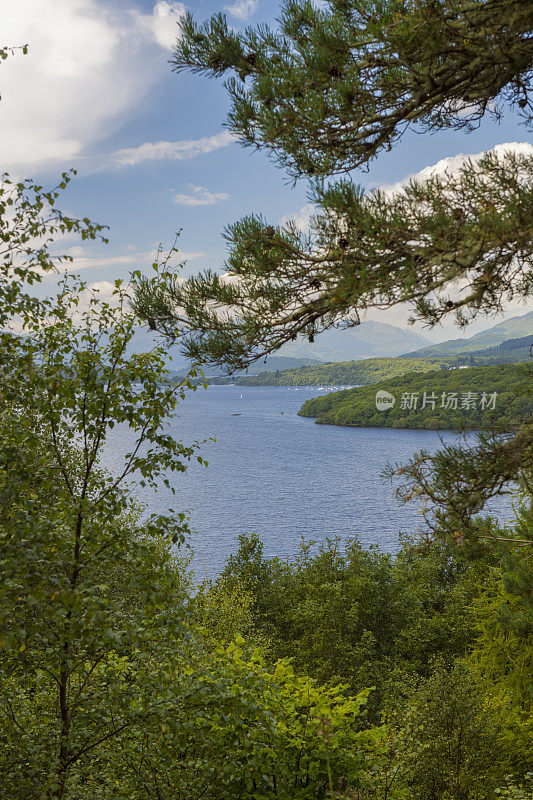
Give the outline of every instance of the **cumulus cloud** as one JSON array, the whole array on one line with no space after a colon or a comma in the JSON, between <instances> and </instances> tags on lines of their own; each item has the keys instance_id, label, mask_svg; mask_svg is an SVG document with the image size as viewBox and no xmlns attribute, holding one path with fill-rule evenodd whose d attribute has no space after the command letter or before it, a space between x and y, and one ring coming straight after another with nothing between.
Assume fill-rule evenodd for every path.
<instances>
[{"instance_id":1,"label":"cumulus cloud","mask_svg":"<svg viewBox=\"0 0 533 800\"><path fill-rule=\"evenodd\" d=\"M116 289L115 284L104 280L91 283L87 286L87 290L98 297L103 301L107 301L111 300L115 293Z\"/></svg>"},{"instance_id":2,"label":"cumulus cloud","mask_svg":"<svg viewBox=\"0 0 533 800\"><path fill-rule=\"evenodd\" d=\"M455 156L445 158L432 165L428 166L416 173L408 176L400 181L393 184L388 184L378 187L388 195L392 195L402 189L410 180L423 181L435 176L439 176L447 174L451 175L455 173L469 160L475 163L481 159L488 152L493 152L498 158L502 158L507 152L513 152L518 155L533 156L533 145L525 142L500 143L489 150L474 154L459 154Z\"/></svg>"},{"instance_id":3,"label":"cumulus cloud","mask_svg":"<svg viewBox=\"0 0 533 800\"><path fill-rule=\"evenodd\" d=\"M171 160L188 160L198 155L212 152L227 146L236 140L231 133L225 131L213 136L192 140L148 142L135 147L121 149L113 153L110 158L111 163L120 166L133 166L145 161L166 159Z\"/></svg>"},{"instance_id":4,"label":"cumulus cloud","mask_svg":"<svg viewBox=\"0 0 533 800\"><path fill-rule=\"evenodd\" d=\"M311 220L314 214L316 214L316 207L312 204L306 204L293 214L284 216L280 218L279 223L282 226L287 224L292 221L298 230L299 230L303 233L309 233L311 225Z\"/></svg>"},{"instance_id":5,"label":"cumulus cloud","mask_svg":"<svg viewBox=\"0 0 533 800\"><path fill-rule=\"evenodd\" d=\"M180 2L167 2L167 0L160 0L155 4L152 16L152 26L153 34L158 44L165 49L171 49L175 43L178 35L178 30L177 25L180 19L185 13L185 6Z\"/></svg>"},{"instance_id":6,"label":"cumulus cloud","mask_svg":"<svg viewBox=\"0 0 533 800\"><path fill-rule=\"evenodd\" d=\"M134 252L132 253L117 255L107 255L95 256L88 253L75 255L72 262L68 263L68 272L74 272L94 268L111 268L117 266L130 266L132 270L137 267L139 262L148 263L150 256L150 252Z\"/></svg>"},{"instance_id":7,"label":"cumulus cloud","mask_svg":"<svg viewBox=\"0 0 533 800\"><path fill-rule=\"evenodd\" d=\"M113 6L106 0L0 0L0 24L3 42L7 44L29 44L28 56L17 53L2 64L2 100L0 104L0 169L23 172L49 167L54 169L71 165L74 160L85 154L87 148L110 133L135 108L152 85L168 69L160 49L168 49L176 38L176 23L185 10L181 3L158 0L149 13Z\"/></svg>"},{"instance_id":8,"label":"cumulus cloud","mask_svg":"<svg viewBox=\"0 0 533 800\"><path fill-rule=\"evenodd\" d=\"M258 0L236 0L231 4L224 6L224 10L234 17L243 22L248 20L256 11L258 7Z\"/></svg>"},{"instance_id":9,"label":"cumulus cloud","mask_svg":"<svg viewBox=\"0 0 533 800\"><path fill-rule=\"evenodd\" d=\"M181 193L174 195L173 199L175 203L191 207L198 206L212 205L230 198L227 193L214 193L201 186L197 186L193 184L185 184L190 190L189 194Z\"/></svg>"}]
</instances>

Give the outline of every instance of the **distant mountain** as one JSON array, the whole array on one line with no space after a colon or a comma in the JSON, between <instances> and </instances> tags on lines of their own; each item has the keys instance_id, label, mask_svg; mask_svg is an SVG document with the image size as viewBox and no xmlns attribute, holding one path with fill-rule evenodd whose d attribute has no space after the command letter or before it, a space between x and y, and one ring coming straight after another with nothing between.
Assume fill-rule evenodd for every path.
<instances>
[{"instance_id":1,"label":"distant mountain","mask_svg":"<svg viewBox=\"0 0 533 800\"><path fill-rule=\"evenodd\" d=\"M455 358L460 359L465 363L471 362L472 357L476 363L498 364L505 363L526 363L530 362L533 356L533 334L527 336L514 339L507 340L497 345L481 349L477 351L468 351L463 354L458 354ZM448 357L447 361L452 360Z\"/></svg>"},{"instance_id":2,"label":"distant mountain","mask_svg":"<svg viewBox=\"0 0 533 800\"><path fill-rule=\"evenodd\" d=\"M395 356L417 347L427 346L430 342L427 338L415 332L384 323L372 321L367 321L354 328L344 329L331 329L317 336L314 343L310 343L306 340L295 341L283 346L276 355L252 365L245 374L254 375L266 371L272 371L295 368L319 363L355 360L387 356ZM153 347L160 339L156 334L143 329L136 334L132 348L133 352L145 352ZM168 367L181 374L187 369L188 362L178 351L177 347L171 353L173 358ZM208 366L204 369L207 376L216 376L225 374L224 369Z\"/></svg>"},{"instance_id":3,"label":"distant mountain","mask_svg":"<svg viewBox=\"0 0 533 800\"><path fill-rule=\"evenodd\" d=\"M239 371L240 375L256 376L265 371L273 372L304 367L315 366L323 363L315 358L301 358L285 356L269 356L266 361L262 360L253 364L245 371ZM206 366L204 370L206 376L224 375L228 374L221 368Z\"/></svg>"},{"instance_id":4,"label":"distant mountain","mask_svg":"<svg viewBox=\"0 0 533 800\"><path fill-rule=\"evenodd\" d=\"M462 338L450 340L403 354L407 357L419 358L436 357L471 352L498 345L505 341L525 337L533 334L533 310L524 315L515 317L500 323L485 331L479 333L469 338Z\"/></svg>"},{"instance_id":5,"label":"distant mountain","mask_svg":"<svg viewBox=\"0 0 533 800\"><path fill-rule=\"evenodd\" d=\"M395 356L405 352L409 348L427 346L429 342L427 338L418 333L411 330L406 330L389 324L373 321L367 321L355 327L346 329L331 329L318 335L313 343L303 340L297 341L284 345L279 352L281 356L304 357L309 357L325 362L332 362L367 359L376 357Z\"/></svg>"},{"instance_id":6,"label":"distant mountain","mask_svg":"<svg viewBox=\"0 0 533 800\"><path fill-rule=\"evenodd\" d=\"M525 349L530 350L533 348L533 333L528 336L507 340L494 347L488 348L485 352L486 354L499 352L514 351Z\"/></svg>"},{"instance_id":7,"label":"distant mountain","mask_svg":"<svg viewBox=\"0 0 533 800\"><path fill-rule=\"evenodd\" d=\"M496 346L507 340L519 338L533 334L533 312L515 317L467 339L456 339L436 344L430 344L428 339L419 333L381 322L367 321L353 328L343 329L331 329L317 336L313 344L303 339L285 345L279 350L279 354L254 363L246 372L239 371L239 375L255 376L265 372L273 372L326 363L366 360L371 358L392 357L400 355L407 358L439 358L477 351ZM132 352L145 352L153 348L162 339L150 331L142 329L136 334L131 348ZM170 351L172 358L167 364L176 374L185 374L189 363L174 347ZM217 377L227 374L222 367L205 366L204 371L207 376ZM475 352L479 358L483 353Z\"/></svg>"},{"instance_id":8,"label":"distant mountain","mask_svg":"<svg viewBox=\"0 0 533 800\"><path fill-rule=\"evenodd\" d=\"M238 372L250 376L257 375L265 371L272 371L294 369L301 367L318 365L322 363L321 359L310 357L280 356L276 355L252 364L248 370ZM162 338L148 330L140 329L136 334L128 350L133 353L148 352L157 345L165 342ZM178 347L169 348L169 357L166 366L177 375L185 375L190 365L187 359L179 353ZM227 375L222 367L204 366L205 375L212 377Z\"/></svg>"},{"instance_id":9,"label":"distant mountain","mask_svg":"<svg viewBox=\"0 0 533 800\"><path fill-rule=\"evenodd\" d=\"M249 376L234 375L230 381L245 386L291 386L366 385L408 373L433 371L437 369L449 370L473 366L530 363L532 359L533 347L533 335L509 340L495 346L446 356L417 358L411 357L382 357L344 362L323 363L280 371L266 371ZM224 377L213 377L211 382L218 384L229 382Z\"/></svg>"}]
</instances>

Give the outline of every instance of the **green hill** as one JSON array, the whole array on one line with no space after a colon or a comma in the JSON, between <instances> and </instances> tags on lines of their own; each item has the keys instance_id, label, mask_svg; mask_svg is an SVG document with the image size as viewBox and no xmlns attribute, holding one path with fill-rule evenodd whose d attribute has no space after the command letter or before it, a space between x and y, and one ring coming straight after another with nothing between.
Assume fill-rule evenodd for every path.
<instances>
[{"instance_id":1,"label":"green hill","mask_svg":"<svg viewBox=\"0 0 533 800\"><path fill-rule=\"evenodd\" d=\"M488 347L482 350L467 353L457 357L467 361L471 356L477 361L489 364L504 363L519 363L526 362L533 357L533 334L531 335L505 341L496 346Z\"/></svg>"},{"instance_id":2,"label":"green hill","mask_svg":"<svg viewBox=\"0 0 533 800\"><path fill-rule=\"evenodd\" d=\"M527 337L533 335L533 310L524 315L515 317L500 323L467 339L463 338L450 340L404 354L408 357L419 358L439 357L479 350L498 345L507 340Z\"/></svg>"},{"instance_id":3,"label":"green hill","mask_svg":"<svg viewBox=\"0 0 533 800\"><path fill-rule=\"evenodd\" d=\"M451 369L464 366L480 366L486 364L522 363L528 360L533 342L533 334L519 339L510 340L489 348L440 358L432 357L421 358L401 357L378 358L353 361L311 365L298 368L273 371L267 371L254 375L215 378L208 382L222 384L230 382L245 386L311 386L348 384L349 385L365 385L410 372L426 372L441 368Z\"/></svg>"},{"instance_id":4,"label":"green hill","mask_svg":"<svg viewBox=\"0 0 533 800\"><path fill-rule=\"evenodd\" d=\"M361 385L370 383L410 371L418 371L422 372L434 369L441 363L442 359L419 359L384 357L348 362L336 362L273 372L263 372L255 376L235 376L231 381L239 385L258 386L306 386L340 384L354 384Z\"/></svg>"},{"instance_id":5,"label":"green hill","mask_svg":"<svg viewBox=\"0 0 533 800\"><path fill-rule=\"evenodd\" d=\"M531 391L532 373L530 364L506 364L455 370L437 370L423 374L411 373L380 382L378 386L356 388L333 393L306 401L298 413L302 416L315 417L317 423L350 426L437 429L441 430L485 428L497 424L517 426L531 419L533 407ZM394 405L386 410L376 408L376 393L383 390L394 398Z\"/></svg>"}]
</instances>

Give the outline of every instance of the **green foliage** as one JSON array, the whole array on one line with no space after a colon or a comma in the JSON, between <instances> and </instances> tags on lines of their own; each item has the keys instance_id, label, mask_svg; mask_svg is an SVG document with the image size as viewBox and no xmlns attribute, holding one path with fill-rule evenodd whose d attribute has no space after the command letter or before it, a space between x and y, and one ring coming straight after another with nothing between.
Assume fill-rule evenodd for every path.
<instances>
[{"instance_id":1,"label":"green foliage","mask_svg":"<svg viewBox=\"0 0 533 800\"><path fill-rule=\"evenodd\" d=\"M396 742L396 756L399 767L397 780L408 786L413 796L420 800L482 800L490 796L502 772L501 755L498 745L495 722L484 708L483 697L476 684L465 670L458 667L448 671L438 667L426 682L412 694L407 704L398 713L397 725L399 732Z\"/></svg>"},{"instance_id":2,"label":"green foliage","mask_svg":"<svg viewBox=\"0 0 533 800\"><path fill-rule=\"evenodd\" d=\"M419 543L407 541L395 560L374 550L364 550L357 541L329 540L317 547L302 543L298 556L292 561L265 558L258 536L241 537L239 550L228 558L221 580L223 586L245 587L252 596L252 620L258 635L267 640L271 657L290 657L295 668L320 680L346 683L354 693L369 685L377 686L369 701L369 718L377 723L380 711L399 692L406 675L428 676L432 660L439 654L448 664L464 652L474 635L474 617L467 609L477 592L478 583L490 562L484 546L478 549L475 562L457 550L435 542Z\"/></svg>"},{"instance_id":3,"label":"green foliage","mask_svg":"<svg viewBox=\"0 0 533 800\"><path fill-rule=\"evenodd\" d=\"M194 617L197 624L218 642L230 641L239 636L250 634L253 628L252 610L253 602L253 596L251 592L233 582L229 586L222 579L214 583L206 579L196 587L193 603Z\"/></svg>"},{"instance_id":4,"label":"green foliage","mask_svg":"<svg viewBox=\"0 0 533 800\"><path fill-rule=\"evenodd\" d=\"M412 372L382 382L371 389L359 388L330 393L306 401L298 413L303 416L316 417L316 423L369 427L428 428L437 430L456 429L472 429L498 426L517 427L531 419L532 398L527 394L532 380L529 365L502 365L453 370L445 370L426 372L422 375ZM383 389L394 395L396 401L393 407L385 410L377 410L375 401L377 389ZM488 407L482 408L480 400L484 392L487 397L495 392L497 396L494 409ZM404 394L415 396L417 406L401 408ZM460 407L467 392L472 392L473 404L469 407ZM445 406L451 393L455 396L457 408ZM424 394L427 401L424 409Z\"/></svg>"},{"instance_id":5,"label":"green foliage","mask_svg":"<svg viewBox=\"0 0 533 800\"><path fill-rule=\"evenodd\" d=\"M471 607L472 601L478 596L479 587L495 559L483 540L474 547L466 548L447 543L445 537L433 542L427 537L423 539L406 539L394 562L394 578L399 599L394 627L394 659L401 665L394 670L394 678L399 684L388 693L390 701L395 702L397 690L401 693L401 682L406 676L417 674L426 677L430 675L435 659L440 659L442 664L449 666L471 646L475 635L475 620ZM487 522L478 521L477 526L481 535Z\"/></svg>"},{"instance_id":6,"label":"green foliage","mask_svg":"<svg viewBox=\"0 0 533 800\"><path fill-rule=\"evenodd\" d=\"M83 240L108 241L102 234L106 227L92 223L86 218L82 220L63 213L55 205L61 191L65 189L74 173L63 173L57 186L49 190L31 180L15 182L5 173L1 176L0 189L0 310L0 331L14 325L17 331L23 324L34 324L36 319L45 315L51 303L47 299L40 300L28 291L29 287L41 282L45 274L63 270L74 259L69 255L54 255L52 246L55 238L67 235L79 236Z\"/></svg>"},{"instance_id":7,"label":"green foliage","mask_svg":"<svg viewBox=\"0 0 533 800\"><path fill-rule=\"evenodd\" d=\"M508 762L510 772L523 772L533 760L533 725L532 721L533 691L533 663L531 643L533 638L533 571L531 559L524 559L520 551L511 551L506 554L504 562L505 572L495 570L484 584L484 591L473 603L476 636L475 645L467 660L470 669L483 682L487 705L497 720L499 745ZM520 536L533 538L533 510L524 504L519 511L519 525L508 535L513 538Z\"/></svg>"},{"instance_id":8,"label":"green foliage","mask_svg":"<svg viewBox=\"0 0 533 800\"><path fill-rule=\"evenodd\" d=\"M169 551L163 554L158 542L141 534L136 538L131 528L116 537L109 559L100 559L96 575L84 570L69 605L66 588L44 600L39 584L26 591L34 616L30 625L23 617L19 606L12 627L25 625L23 644L13 647L12 632L3 625L4 646L0 662L0 714L3 738L0 750L0 785L3 796L14 798L71 798L95 795L77 793L71 782L96 770L105 774L109 767L106 756L106 742L118 749L123 737L132 738L137 725L164 718L175 701L170 692L170 676L185 641L179 632L183 625L183 607L178 579ZM62 576L50 566L51 578ZM29 550L22 541L21 556ZM5 573L13 581L13 569Z\"/></svg>"},{"instance_id":9,"label":"green foliage","mask_svg":"<svg viewBox=\"0 0 533 800\"><path fill-rule=\"evenodd\" d=\"M511 778L507 778L505 787L496 789L495 792L498 797L508 798L508 800L531 800L533 797L533 772L528 772L525 776L524 783L516 784Z\"/></svg>"},{"instance_id":10,"label":"green foliage","mask_svg":"<svg viewBox=\"0 0 533 800\"><path fill-rule=\"evenodd\" d=\"M11 756L2 773L3 794L10 797L65 797L70 773L104 742L121 735L136 720L145 719L164 709L168 667L179 651L168 652L169 633L181 627L181 605L171 603L176 591L170 556L157 543L182 542L188 529L183 516L153 516L141 526L131 521L135 508L123 481L136 473L142 482L168 481L168 470L182 470L195 449L175 443L163 428L181 390L169 383L160 353L126 357L124 352L133 330L132 316L91 299L89 310L74 324L71 303L77 296L67 292L61 296L55 317L51 308L42 326L21 339L5 334L2 355L2 436L0 450L1 537L3 582L0 592L0 638L4 654L3 715ZM115 476L99 469L98 461L113 427L127 424L136 439ZM12 693L12 672L23 674L22 692ZM151 688L156 680L161 687L158 698L150 698ZM112 587L120 567L124 585ZM157 667L148 668L149 660L157 653ZM36 702L26 705L34 690Z\"/></svg>"},{"instance_id":11,"label":"green foliage","mask_svg":"<svg viewBox=\"0 0 533 800\"><path fill-rule=\"evenodd\" d=\"M164 666L172 656L164 645L170 631L180 631L183 614L169 544L183 541L188 529L184 515L153 516L140 525L131 492L124 483L133 476L152 486L173 471L182 471L196 449L173 441L164 426L186 386L174 386L164 366L163 350L128 357L125 350L135 331L135 317L127 308L127 290L118 280L112 302L100 302L77 278L65 277L57 297L35 300L28 289L57 263L48 253L55 235L75 231L85 238L96 238L101 227L67 218L53 208L58 191L47 192L28 182L14 185L4 182L0 218L5 243L1 271L2 325L19 331L1 333L0 374L0 520L2 584L0 590L1 704L4 733L2 794L10 797L65 798L71 773L90 756L97 756L100 745L129 729L135 719L146 718L165 706ZM133 433L133 446L114 476L99 468L99 460L115 426L125 426ZM146 689L159 679L162 693L155 703ZM147 666L155 651L161 653L157 669Z\"/></svg>"},{"instance_id":12,"label":"green foliage","mask_svg":"<svg viewBox=\"0 0 533 800\"><path fill-rule=\"evenodd\" d=\"M508 774L514 774L513 784L519 787L531 756L530 707L531 571L529 563L504 545L488 546L485 539L489 528L496 540L522 538L530 513L526 504L519 511L516 524L504 529L489 518L477 521L479 541L450 544L448 538L406 538L395 560L376 551L366 551L356 542L327 541L317 547L304 543L294 560L266 559L257 536L241 537L239 550L227 560L220 587L245 586L252 598L252 627L249 636L268 638L268 658L290 658L297 672L312 673L325 683L343 681L354 694L363 685L375 684L365 715L356 722L359 728L375 731L371 752L354 796L368 800L487 800ZM385 718L386 727L372 728Z\"/></svg>"},{"instance_id":13,"label":"green foliage","mask_svg":"<svg viewBox=\"0 0 533 800\"><path fill-rule=\"evenodd\" d=\"M143 800L147 796L156 796L163 800L201 795L211 800L287 797L298 799L327 797L330 780L336 789L349 784L356 785L367 761L366 753L380 732L358 733L353 724L369 693L364 691L357 698L347 699L338 688L322 689L311 679L296 676L289 662L278 661L272 670L265 668L258 652L246 658L241 650L245 640L238 638L226 648L220 647L191 657L175 678L175 706L162 725L148 723L143 729L144 745L142 755L126 743L119 756L115 782L120 786L111 797ZM140 755L145 763L142 772L137 769Z\"/></svg>"}]
</instances>

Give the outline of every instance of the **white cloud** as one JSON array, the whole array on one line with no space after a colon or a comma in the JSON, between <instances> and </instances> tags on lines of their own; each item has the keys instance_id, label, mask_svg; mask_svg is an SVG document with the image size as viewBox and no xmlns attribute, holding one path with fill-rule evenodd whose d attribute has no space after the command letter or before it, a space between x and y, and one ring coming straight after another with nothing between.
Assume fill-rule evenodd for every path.
<instances>
[{"instance_id":1,"label":"white cloud","mask_svg":"<svg viewBox=\"0 0 533 800\"><path fill-rule=\"evenodd\" d=\"M117 267L125 266L133 270L147 266L154 262L157 255L156 250L134 252L129 247L127 253L115 255L103 253L97 255L80 246L75 246L62 251L63 254L72 256L72 261L62 263L60 270L73 273L89 269L110 269ZM189 261L206 256L205 252L197 251L179 251L180 260ZM55 277L50 273L51 278Z\"/></svg>"},{"instance_id":2,"label":"white cloud","mask_svg":"<svg viewBox=\"0 0 533 800\"><path fill-rule=\"evenodd\" d=\"M153 143L148 142L136 147L126 148L116 151L110 156L111 163L120 166L131 166L136 165L144 161L165 159L172 160L188 160L202 154L213 152L230 144L235 141L234 135L225 131L215 135L194 140L168 141L161 141Z\"/></svg>"},{"instance_id":3,"label":"white cloud","mask_svg":"<svg viewBox=\"0 0 533 800\"><path fill-rule=\"evenodd\" d=\"M113 296L116 290L115 284L105 280L103 281L94 282L86 286L88 290L98 296L100 299L109 301Z\"/></svg>"},{"instance_id":4,"label":"white cloud","mask_svg":"<svg viewBox=\"0 0 533 800\"><path fill-rule=\"evenodd\" d=\"M315 215L317 210L313 204L306 204L293 214L284 216L280 218L279 223L282 226L287 224L292 221L298 230L299 230L303 233L308 233L310 230L312 217Z\"/></svg>"},{"instance_id":5,"label":"white cloud","mask_svg":"<svg viewBox=\"0 0 533 800\"><path fill-rule=\"evenodd\" d=\"M214 193L201 186L197 186L192 184L185 184L191 190L189 194L179 193L173 197L174 202L182 205L194 207L199 206L212 205L230 198L227 193Z\"/></svg>"},{"instance_id":6,"label":"white cloud","mask_svg":"<svg viewBox=\"0 0 533 800\"><path fill-rule=\"evenodd\" d=\"M243 22L248 20L256 11L258 7L258 0L236 0L232 4L224 6L224 10L228 12L231 15Z\"/></svg>"},{"instance_id":7,"label":"white cloud","mask_svg":"<svg viewBox=\"0 0 533 800\"><path fill-rule=\"evenodd\" d=\"M185 13L185 6L180 2L168 2L165 0L159 0L154 7L152 18L152 28L155 39L162 48L171 49L175 43L178 35L177 23Z\"/></svg>"},{"instance_id":8,"label":"white cloud","mask_svg":"<svg viewBox=\"0 0 533 800\"><path fill-rule=\"evenodd\" d=\"M113 256L111 255L93 256L89 254L81 256L75 256L72 262L68 264L68 272L74 272L94 268L99 268L121 266L130 266L132 270L138 267L140 262L147 263L150 258L150 252L134 253Z\"/></svg>"},{"instance_id":9,"label":"white cloud","mask_svg":"<svg viewBox=\"0 0 533 800\"><path fill-rule=\"evenodd\" d=\"M455 173L469 160L474 163L480 160L487 152L492 152L500 159L505 153L512 152L519 155L533 156L533 145L525 142L500 143L489 150L474 154L459 154L455 156L445 158L433 165L428 166L416 173L408 176L400 181L393 184L380 185L379 189L388 195L392 195L402 189L410 180L423 181L435 176L451 175Z\"/></svg>"},{"instance_id":10,"label":"white cloud","mask_svg":"<svg viewBox=\"0 0 533 800\"><path fill-rule=\"evenodd\" d=\"M219 279L221 284L238 285L241 280L241 276L234 273L228 272L220 274Z\"/></svg>"},{"instance_id":11,"label":"white cloud","mask_svg":"<svg viewBox=\"0 0 533 800\"><path fill-rule=\"evenodd\" d=\"M76 245L62 250L62 255L70 256L74 258L79 258L84 256L86 251L84 247L80 245Z\"/></svg>"},{"instance_id":12,"label":"white cloud","mask_svg":"<svg viewBox=\"0 0 533 800\"><path fill-rule=\"evenodd\" d=\"M3 42L15 45L28 43L29 55L17 53L2 64L0 115L0 168L23 173L44 168L66 168L84 154L87 148L107 135L135 108L151 86L168 68L161 53L161 47L168 49L175 39L177 21L184 11L182 3L158 0L150 13L143 14L134 9L121 8L107 0L0 0L0 26Z\"/></svg>"}]
</instances>

